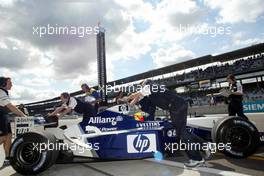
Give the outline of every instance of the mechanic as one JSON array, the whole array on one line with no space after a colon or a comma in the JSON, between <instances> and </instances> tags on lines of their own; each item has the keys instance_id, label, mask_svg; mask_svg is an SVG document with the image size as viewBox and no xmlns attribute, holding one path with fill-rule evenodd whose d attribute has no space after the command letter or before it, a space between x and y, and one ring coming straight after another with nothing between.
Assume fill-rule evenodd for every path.
<instances>
[{"instance_id":1,"label":"mechanic","mask_svg":"<svg viewBox=\"0 0 264 176\"><path fill-rule=\"evenodd\" d=\"M236 81L235 76L232 74L231 74L227 76L227 80L229 84L229 89L231 93L228 97L228 108L229 116L235 116L236 114L240 117L244 118L248 120L248 118L243 112L243 106L242 102L243 98L243 89L241 83L238 81Z\"/></svg>"},{"instance_id":2,"label":"mechanic","mask_svg":"<svg viewBox=\"0 0 264 176\"><path fill-rule=\"evenodd\" d=\"M10 102L9 93L8 91L11 90L12 86L12 83L11 78L4 77L0 77L0 146L2 143L4 148L5 154L5 159L1 169L5 167L10 165L9 160L9 153L11 146L12 134L10 122L8 118L9 118L9 112L11 112L18 116L25 117L27 116L22 112L14 105Z\"/></svg>"},{"instance_id":3,"label":"mechanic","mask_svg":"<svg viewBox=\"0 0 264 176\"><path fill-rule=\"evenodd\" d=\"M81 85L81 88L84 93L85 93L85 102L86 102L90 103L93 107L94 105L95 113L99 112L98 111L99 105L101 101L101 98L98 92L94 89L89 87L88 84L85 83Z\"/></svg>"},{"instance_id":4,"label":"mechanic","mask_svg":"<svg viewBox=\"0 0 264 176\"><path fill-rule=\"evenodd\" d=\"M48 116L51 117L56 117L60 118L67 114L72 112L74 111L78 113L83 114L83 120L87 118L95 116L95 114L94 107L90 104L82 101L77 98L73 97L71 97L69 93L65 92L61 94L60 98L62 102L62 105L54 110L52 113L48 113Z\"/></svg>"},{"instance_id":5,"label":"mechanic","mask_svg":"<svg viewBox=\"0 0 264 176\"><path fill-rule=\"evenodd\" d=\"M203 145L205 141L202 140L202 139L186 130L187 117L187 113L188 105L185 100L179 97L176 93L158 85L157 84L155 89L150 80L145 80L142 84L141 90L127 97L122 98L131 104L132 106L138 103L146 106L141 110L147 110L147 113L152 112L152 115L154 115L156 107L158 107L164 110L168 110L170 114L173 126L176 128L176 132L178 139L181 139L185 144L189 144L189 147L193 143ZM199 150L186 150L187 155L191 159L183 164L188 167L196 167L204 164L205 161L201 154ZM205 151L207 159L211 157L210 150ZM145 107L152 107L149 109Z\"/></svg>"}]
</instances>

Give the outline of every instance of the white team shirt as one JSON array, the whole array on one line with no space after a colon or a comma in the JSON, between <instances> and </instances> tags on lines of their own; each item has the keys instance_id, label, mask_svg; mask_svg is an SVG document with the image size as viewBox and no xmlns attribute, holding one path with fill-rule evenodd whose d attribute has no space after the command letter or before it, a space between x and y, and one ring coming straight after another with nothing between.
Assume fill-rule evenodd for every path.
<instances>
[{"instance_id":1,"label":"white team shirt","mask_svg":"<svg viewBox=\"0 0 264 176\"><path fill-rule=\"evenodd\" d=\"M1 89L0 90L0 106L4 107L9 104L11 103L10 100L9 96L6 94L6 92Z\"/></svg>"},{"instance_id":2,"label":"white team shirt","mask_svg":"<svg viewBox=\"0 0 264 176\"><path fill-rule=\"evenodd\" d=\"M236 85L237 91L234 92L239 92L239 93L243 94L243 90L242 85L240 82L236 82ZM230 86L230 90L232 87L233 86ZM231 91L233 92L235 91Z\"/></svg>"},{"instance_id":3,"label":"white team shirt","mask_svg":"<svg viewBox=\"0 0 264 176\"><path fill-rule=\"evenodd\" d=\"M71 97L70 96L69 105L68 105L65 103L62 105L63 107L68 108L68 107L73 109L77 106L77 102L75 98Z\"/></svg>"},{"instance_id":4,"label":"white team shirt","mask_svg":"<svg viewBox=\"0 0 264 176\"><path fill-rule=\"evenodd\" d=\"M243 94L243 90L242 85L240 82L237 82L237 92L241 92L239 93Z\"/></svg>"}]
</instances>

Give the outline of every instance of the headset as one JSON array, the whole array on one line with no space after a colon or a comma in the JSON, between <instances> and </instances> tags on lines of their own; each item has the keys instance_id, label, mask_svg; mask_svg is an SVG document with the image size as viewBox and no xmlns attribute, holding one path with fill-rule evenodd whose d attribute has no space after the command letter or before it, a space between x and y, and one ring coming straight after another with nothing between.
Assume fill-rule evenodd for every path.
<instances>
[{"instance_id":1,"label":"headset","mask_svg":"<svg viewBox=\"0 0 264 176\"><path fill-rule=\"evenodd\" d=\"M0 77L0 87L6 87L7 83L7 81L9 78L4 77Z\"/></svg>"}]
</instances>

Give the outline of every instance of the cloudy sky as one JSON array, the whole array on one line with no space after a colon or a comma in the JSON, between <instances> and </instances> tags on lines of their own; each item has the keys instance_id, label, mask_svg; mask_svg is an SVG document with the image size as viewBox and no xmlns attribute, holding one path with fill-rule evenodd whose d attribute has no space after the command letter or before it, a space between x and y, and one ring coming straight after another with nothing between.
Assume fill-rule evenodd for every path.
<instances>
[{"instance_id":1,"label":"cloudy sky","mask_svg":"<svg viewBox=\"0 0 264 176\"><path fill-rule=\"evenodd\" d=\"M96 45L95 34L98 21L106 30L107 69L109 81L125 77L157 68L208 54L216 54L263 42L264 36L264 7L263 0L158 0L0 0L0 75L12 77L14 85L11 95L16 103L25 103L54 97L63 91L77 91L81 83L86 82L93 86L97 83L96 62ZM82 31L64 34L47 33L40 36L40 28L44 31L48 26L57 27L65 27L69 29L85 27L93 30L86 35L81 35Z\"/></svg>"}]
</instances>

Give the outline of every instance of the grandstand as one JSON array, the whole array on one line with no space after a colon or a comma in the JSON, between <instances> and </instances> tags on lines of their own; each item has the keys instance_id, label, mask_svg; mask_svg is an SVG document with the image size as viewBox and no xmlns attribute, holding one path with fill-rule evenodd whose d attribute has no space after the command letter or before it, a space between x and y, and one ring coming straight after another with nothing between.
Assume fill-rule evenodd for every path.
<instances>
[{"instance_id":1,"label":"grandstand","mask_svg":"<svg viewBox=\"0 0 264 176\"><path fill-rule=\"evenodd\" d=\"M264 88L263 84L264 74L264 43L255 45L237 50L213 56L212 55L208 55L180 63L175 64L128 77L110 82L107 84L112 85L127 86L128 84L135 85L137 82L147 78L151 79L155 82L166 85L169 89L176 89L180 87L184 88L185 91L180 94L182 96L193 101L193 105L208 105L208 97L205 95L219 91L220 88L224 86L225 78L227 74L231 73L235 74L244 85L245 95L245 101L251 101L259 99L263 99ZM51 99L27 104L26 105L31 115L47 113L59 104L59 97ZM209 80L209 86L202 89L200 83L205 80ZM70 94L73 96L82 96L82 91L78 91ZM108 94L109 100L115 96L115 94ZM249 79L253 79L254 81L248 82Z\"/></svg>"}]
</instances>

